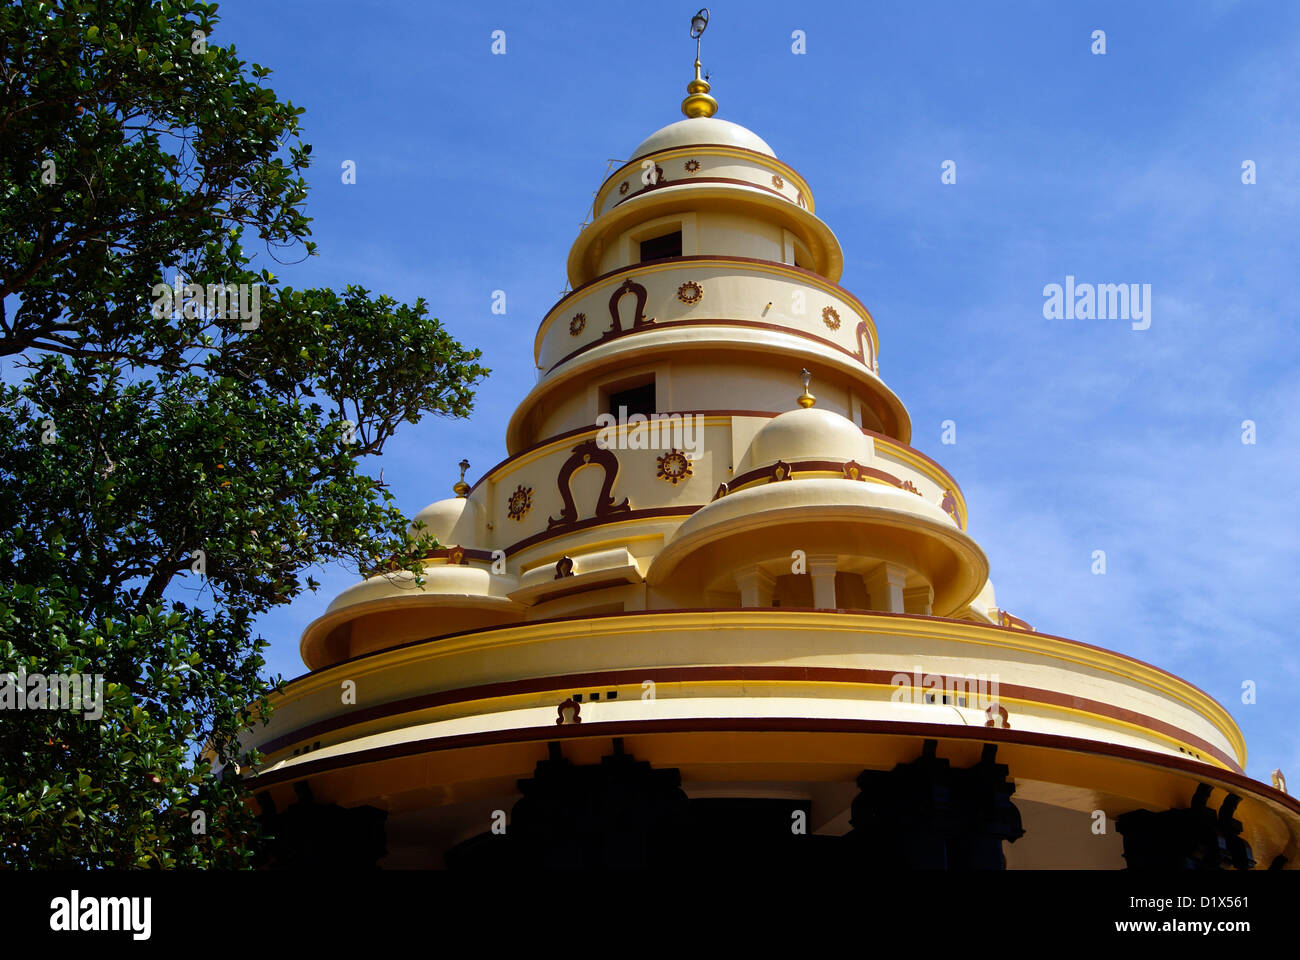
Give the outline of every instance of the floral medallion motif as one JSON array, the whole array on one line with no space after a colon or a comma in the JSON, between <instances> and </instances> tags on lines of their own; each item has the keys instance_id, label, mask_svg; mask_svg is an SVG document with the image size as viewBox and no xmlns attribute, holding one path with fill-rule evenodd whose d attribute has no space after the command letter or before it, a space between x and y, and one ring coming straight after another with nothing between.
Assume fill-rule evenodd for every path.
<instances>
[{"instance_id":1,"label":"floral medallion motif","mask_svg":"<svg viewBox=\"0 0 1300 960\"><path fill-rule=\"evenodd\" d=\"M569 324L569 331L572 336L577 336L585 329L586 321L585 313L580 312L574 315Z\"/></svg>"},{"instance_id":2,"label":"floral medallion motif","mask_svg":"<svg viewBox=\"0 0 1300 960\"><path fill-rule=\"evenodd\" d=\"M687 173L694 173L700 169L700 161L693 159L685 161L684 168Z\"/></svg>"},{"instance_id":3,"label":"floral medallion motif","mask_svg":"<svg viewBox=\"0 0 1300 960\"><path fill-rule=\"evenodd\" d=\"M668 453L657 458L658 464L658 478L671 482L674 486L692 475L692 468L691 461L680 451L673 449Z\"/></svg>"},{"instance_id":4,"label":"floral medallion motif","mask_svg":"<svg viewBox=\"0 0 1300 960\"><path fill-rule=\"evenodd\" d=\"M508 514L511 519L521 521L530 510L532 505L532 488L519 485L509 499L508 504Z\"/></svg>"},{"instance_id":5,"label":"floral medallion motif","mask_svg":"<svg viewBox=\"0 0 1300 960\"><path fill-rule=\"evenodd\" d=\"M827 327L833 330L839 329L841 323L839 315L837 311L832 307L828 306L823 308L822 313L822 318Z\"/></svg>"},{"instance_id":6,"label":"floral medallion motif","mask_svg":"<svg viewBox=\"0 0 1300 960\"><path fill-rule=\"evenodd\" d=\"M620 184L619 191L620 195L626 195L630 189L630 185L628 181L625 181Z\"/></svg>"},{"instance_id":7,"label":"floral medallion motif","mask_svg":"<svg viewBox=\"0 0 1300 960\"><path fill-rule=\"evenodd\" d=\"M774 187L780 189L784 187L784 182L782 178L777 174L773 174L771 181Z\"/></svg>"},{"instance_id":8,"label":"floral medallion motif","mask_svg":"<svg viewBox=\"0 0 1300 960\"><path fill-rule=\"evenodd\" d=\"M901 489L915 494L921 496L922 494L914 484L909 480L905 480L900 485Z\"/></svg>"},{"instance_id":9,"label":"floral medallion motif","mask_svg":"<svg viewBox=\"0 0 1300 960\"><path fill-rule=\"evenodd\" d=\"M700 301L703 293L703 289L701 285L694 281L688 281L679 286L677 293L678 299L684 303L689 304L694 304Z\"/></svg>"}]
</instances>

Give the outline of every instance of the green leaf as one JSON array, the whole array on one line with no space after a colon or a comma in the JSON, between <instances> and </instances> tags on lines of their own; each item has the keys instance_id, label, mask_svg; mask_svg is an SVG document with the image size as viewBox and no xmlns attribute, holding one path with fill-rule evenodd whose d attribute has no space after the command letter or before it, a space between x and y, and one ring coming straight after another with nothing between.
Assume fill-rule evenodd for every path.
<instances>
[{"instance_id":1,"label":"green leaf","mask_svg":"<svg viewBox=\"0 0 1300 960\"><path fill-rule=\"evenodd\" d=\"M104 674L104 717L94 724L62 711L17 711L0 721L0 836L32 838L15 846L0 840L0 868L249 867L258 863L256 809L242 780L221 780L198 755L242 756L246 734L268 722L281 679L267 676L257 617L319 585L308 575L314 565L345 561L359 572L379 558L421 572L402 514L370 479L370 463L397 429L431 414L466 416L487 370L427 310L360 287L290 289L268 268L267 245L314 253L305 181L290 164L312 156L297 126L303 112L264 84L271 70L239 61L232 45L171 61L188 43L190 24L214 27L217 5L181 0L155 4L147 16L135 0L75 1L54 19L24 3L0 8L11 51L7 84L52 108L11 113L3 137L28 157L53 157L59 183L41 186L38 175L0 187L0 276L13 283L23 322L0 324L0 355L14 358L0 386L0 591L0 670ZM188 283L261 284L262 326L251 333L220 317L151 316L154 285L169 284L182 262ZM361 441L345 449L339 444L338 408L361 411ZM212 810L208 841L198 844L177 810ZM149 125L188 136L193 156L177 157L171 136L128 131ZM207 559L201 593L190 554L201 547ZM57 423L57 443L40 442L46 417Z\"/></svg>"}]
</instances>

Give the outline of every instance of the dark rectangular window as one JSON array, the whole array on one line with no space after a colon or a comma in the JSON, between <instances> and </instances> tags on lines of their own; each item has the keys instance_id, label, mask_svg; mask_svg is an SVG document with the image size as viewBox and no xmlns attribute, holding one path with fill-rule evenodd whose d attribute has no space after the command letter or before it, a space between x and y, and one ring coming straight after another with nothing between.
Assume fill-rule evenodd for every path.
<instances>
[{"instance_id":1,"label":"dark rectangular window","mask_svg":"<svg viewBox=\"0 0 1300 960\"><path fill-rule=\"evenodd\" d=\"M640 261L644 262L666 258L682 256L682 232L678 231L640 242Z\"/></svg>"},{"instance_id":2,"label":"dark rectangular window","mask_svg":"<svg viewBox=\"0 0 1300 960\"><path fill-rule=\"evenodd\" d=\"M620 407L626 407L625 416L629 417L634 414L641 414L647 416L656 412L655 385L652 381L646 384L614 393L609 393L609 413L616 418L620 418Z\"/></svg>"}]
</instances>

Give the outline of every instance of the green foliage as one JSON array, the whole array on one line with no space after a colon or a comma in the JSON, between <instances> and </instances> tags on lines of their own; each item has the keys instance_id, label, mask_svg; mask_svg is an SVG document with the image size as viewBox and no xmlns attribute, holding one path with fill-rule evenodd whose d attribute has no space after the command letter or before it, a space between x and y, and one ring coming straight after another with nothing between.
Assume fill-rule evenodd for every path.
<instances>
[{"instance_id":1,"label":"green foliage","mask_svg":"<svg viewBox=\"0 0 1300 960\"><path fill-rule=\"evenodd\" d=\"M254 265L241 244L246 231L268 249L312 253L304 177L311 149L299 141L299 110L260 84L269 72L215 43L215 3L103 1L5 4L0 11L0 351L11 372L0 386L0 673L104 675L104 716L95 722L69 710L0 711L0 865L45 867L248 866L255 857L257 828L240 776L260 758L241 754L239 735L271 709L255 616L315 586L305 570L331 560L420 572L419 558L433 543L406 538L406 519L361 467L402 424L430 414L465 416L485 370L418 302L409 306L359 288L293 291ZM257 326L214 311L151 311L166 266L198 284L263 284ZM203 811L206 832L196 832L193 811Z\"/></svg>"}]
</instances>

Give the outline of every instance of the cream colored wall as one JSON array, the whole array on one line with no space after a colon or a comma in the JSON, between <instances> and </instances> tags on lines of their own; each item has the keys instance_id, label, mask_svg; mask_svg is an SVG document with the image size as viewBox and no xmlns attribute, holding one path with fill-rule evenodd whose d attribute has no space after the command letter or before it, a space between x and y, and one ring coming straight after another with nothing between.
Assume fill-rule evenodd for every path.
<instances>
[{"instance_id":1,"label":"cream colored wall","mask_svg":"<svg viewBox=\"0 0 1300 960\"><path fill-rule=\"evenodd\" d=\"M552 437L567 431L594 424L596 415L600 412L593 404L592 389L598 389L599 384L593 381L587 385L589 389L576 389L565 391L556 391L547 395L543 403L538 405L533 412L534 429L539 437ZM603 380L613 381L626 376L625 372L611 371Z\"/></svg>"},{"instance_id":2,"label":"cream colored wall","mask_svg":"<svg viewBox=\"0 0 1300 960\"><path fill-rule=\"evenodd\" d=\"M805 208L812 209L811 191L801 186L793 170L777 161L753 156L720 155L703 148L659 154L654 160L663 172L664 182L670 185L688 184L721 179L741 182L782 196L796 204L802 189ZM615 172L601 188L595 204L596 213L603 214L624 203L636 203L644 187L642 159ZM698 169L689 170L685 167L690 160L698 164ZM627 186L626 193L620 189L625 182ZM783 182L776 184L773 174Z\"/></svg>"},{"instance_id":3,"label":"cream colored wall","mask_svg":"<svg viewBox=\"0 0 1300 960\"><path fill-rule=\"evenodd\" d=\"M675 406L684 410L732 409L780 412L797 408L796 399L802 391L797 369L784 357L746 356L744 366L689 359L676 360L672 367ZM817 406L845 416L849 411L849 383L842 381L818 382Z\"/></svg>"},{"instance_id":4,"label":"cream colored wall","mask_svg":"<svg viewBox=\"0 0 1300 960\"><path fill-rule=\"evenodd\" d=\"M433 606L425 608L410 608L374 613L353 622L350 637L349 656L353 657L429 637L519 621L523 614L512 614L499 611L457 608L452 606Z\"/></svg>"},{"instance_id":5,"label":"cream colored wall","mask_svg":"<svg viewBox=\"0 0 1300 960\"><path fill-rule=\"evenodd\" d=\"M609 368L586 379L582 386L554 392L535 408L535 428L539 436L550 437L594 424L597 415L606 410L601 401L602 391L629 378L652 373L656 375L656 399L659 412L726 410L755 410L776 414L796 407L795 400L802 390L798 377L799 370L788 358L759 354L731 358L737 362L719 364L716 359L693 359L686 352L658 361ZM833 372L825 372L814 384L818 406L860 422L853 414L861 385Z\"/></svg>"},{"instance_id":6,"label":"cream colored wall","mask_svg":"<svg viewBox=\"0 0 1300 960\"><path fill-rule=\"evenodd\" d=\"M612 494L617 502L627 499L634 510L709 503L719 483L732 481L736 465L731 416L707 416L702 419L701 453L691 464L691 477L674 484L658 476L660 460L674 439L687 440L685 431L675 438L668 426L661 423L660 445L651 448L652 437L647 425L639 441L648 445L645 449L630 449L630 444L638 439L626 429L610 433L619 470ZM493 538L487 543L469 545L487 549L502 547L548 531L548 519L559 514L562 504L556 478L575 446L599 434L593 427L590 433L568 437L505 464L492 480L498 491L494 512L484 511L493 524ZM906 460L884 441L875 442L877 466L913 484L931 511L940 504L945 491L956 486L933 465L922 467ZM579 520L593 516L595 498L605 475L603 467L592 464L572 475ZM519 520L508 515L509 497L518 486L533 490L532 508ZM632 532L627 529L607 528L575 532L574 537L622 540ZM544 544L547 552L568 549L569 540L559 535ZM752 436L756 418L744 418L744 435ZM521 558L511 557L510 570L516 572ZM475 490L474 497L481 496L485 483ZM692 417L692 432L701 429Z\"/></svg>"},{"instance_id":7,"label":"cream colored wall","mask_svg":"<svg viewBox=\"0 0 1300 960\"><path fill-rule=\"evenodd\" d=\"M785 248L781 230L774 235L773 263L725 259L740 254L706 251L720 260L660 261L649 267L617 274L582 288L556 303L542 320L535 342L536 363L547 373L574 350L603 341L610 329L609 299L629 278L647 289L646 316L661 323L702 318L723 318L745 320L807 334L836 345L849 354L858 353L857 325L864 319L868 324L867 346L872 357L877 348L873 321L864 306L848 291L790 268L781 262ZM680 286L689 281L702 286L702 297L694 303L680 299ZM627 296L619 307L623 330L629 329L633 297ZM585 316L585 324L575 331L572 324L577 313ZM833 308L837 317L824 317L823 308ZM863 363L865 373L874 373L874 365Z\"/></svg>"},{"instance_id":8,"label":"cream colored wall","mask_svg":"<svg viewBox=\"0 0 1300 960\"><path fill-rule=\"evenodd\" d=\"M980 675L997 678L1014 729L1086 738L1181 756L1176 743L1148 729L1074 709L1014 699L1005 688L1017 684L1113 704L1193 733L1232 755L1240 734L1223 711L1212 721L1210 700L1183 682L1119 656L1069 642L990 627L886 616L739 611L598 618L581 623L530 624L440 641L425 648L393 652L324 671L294 685L278 707L269 727L256 733L259 744L337 713L339 677L355 679L374 705L425 693L529 677L655 667L743 664L838 667L953 676ZM704 683L662 684L657 716L667 708L682 716L824 715L966 725L983 723L981 709L896 701L893 687L765 685L749 681L731 688ZM539 693L533 717L524 710L488 717L503 708L487 702L456 704L439 712L438 717L479 716L478 728L555 723L554 694ZM389 728L410 724L410 717L386 720ZM791 698L783 708L776 699Z\"/></svg>"},{"instance_id":9,"label":"cream colored wall","mask_svg":"<svg viewBox=\"0 0 1300 960\"><path fill-rule=\"evenodd\" d=\"M1072 809L1024 799L1019 792L1011 798L1020 814L1025 834L1018 840L1003 846L1008 870L1086 869L1105 870L1124 869L1123 840L1110 817L1105 834L1096 833L1091 809Z\"/></svg>"},{"instance_id":10,"label":"cream colored wall","mask_svg":"<svg viewBox=\"0 0 1300 960\"><path fill-rule=\"evenodd\" d=\"M684 211L672 214L648 218L606 240L604 252L597 271L602 274L641 262L640 243L652 239L677 231L682 232L682 256L692 256L704 251L699 242L697 226L699 216L695 212Z\"/></svg>"},{"instance_id":11,"label":"cream colored wall","mask_svg":"<svg viewBox=\"0 0 1300 960\"><path fill-rule=\"evenodd\" d=\"M775 413L790 409L799 390L798 372L803 366L813 371L819 403L869 429L890 433L893 423L906 424L906 411L876 374L874 325L864 308L846 292L778 265L781 258L793 255L786 231L741 217L728 218L701 213L693 220L705 234L718 223L778 262L772 266L732 260L663 263L628 274L618 274L562 300L543 320L536 341L537 364L545 373L517 410L510 432L512 450L592 423L604 407L597 394L600 387L646 370L673 369L657 383L658 410L709 409L758 409ZM654 323L631 332L636 297L628 292L617 301L622 336L611 337L610 299L632 278L646 289L645 316ZM682 291L699 285L699 301L687 302Z\"/></svg>"},{"instance_id":12,"label":"cream colored wall","mask_svg":"<svg viewBox=\"0 0 1300 960\"><path fill-rule=\"evenodd\" d=\"M643 584L609 587L538 604L529 610L529 620L537 620L583 614L583 611L598 609L604 612L621 612L645 609L646 589Z\"/></svg>"},{"instance_id":13,"label":"cream colored wall","mask_svg":"<svg viewBox=\"0 0 1300 960\"><path fill-rule=\"evenodd\" d=\"M697 213L685 212L653 218L621 232L607 243L598 267L601 274L640 263L640 242L679 230L683 232L682 256L710 255L744 257L783 262L785 255L785 231L781 227L756 218L719 211L701 211Z\"/></svg>"},{"instance_id":14,"label":"cream colored wall","mask_svg":"<svg viewBox=\"0 0 1300 960\"><path fill-rule=\"evenodd\" d=\"M595 423L596 416L607 409L602 396L626 379L655 373L657 410L664 413L692 410L754 410L776 414L793 408L793 400L801 391L795 369L787 357L760 353L731 356L735 362L720 364L714 360L693 360L686 351L659 361L617 366L591 373L580 386L548 393L532 408L531 428L538 437L551 437ZM819 407L840 414L861 427L881 433L881 421L869 404L864 402L861 382L820 366L815 361L804 358L817 372L815 393Z\"/></svg>"},{"instance_id":15,"label":"cream colored wall","mask_svg":"<svg viewBox=\"0 0 1300 960\"><path fill-rule=\"evenodd\" d=\"M784 230L780 227L754 218L709 211L698 216L698 248L701 254L716 254L782 261L784 252Z\"/></svg>"}]
</instances>

